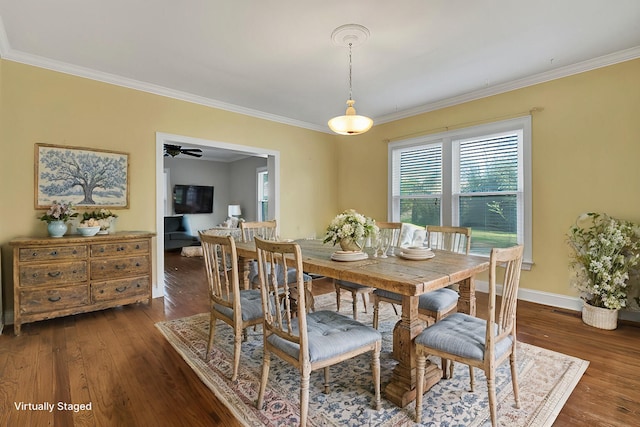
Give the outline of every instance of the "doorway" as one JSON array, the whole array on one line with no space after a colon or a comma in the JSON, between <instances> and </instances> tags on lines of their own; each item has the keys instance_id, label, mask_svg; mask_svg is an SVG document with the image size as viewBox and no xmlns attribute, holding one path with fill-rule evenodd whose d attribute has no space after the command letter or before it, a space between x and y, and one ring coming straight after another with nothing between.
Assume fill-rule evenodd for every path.
<instances>
[{"instance_id":1,"label":"doorway","mask_svg":"<svg viewBox=\"0 0 640 427\"><path fill-rule=\"evenodd\" d=\"M153 298L164 297L164 217L166 206L166 183L163 157L165 144L191 146L189 147L215 148L221 150L227 150L252 156L267 157L268 187L269 200L268 207L268 217L279 220L280 205L279 201L280 187L279 183L280 177L280 155L278 151L217 141L196 138L180 135L156 132L156 227L157 233L155 253L156 277L156 285L153 290Z\"/></svg>"}]
</instances>

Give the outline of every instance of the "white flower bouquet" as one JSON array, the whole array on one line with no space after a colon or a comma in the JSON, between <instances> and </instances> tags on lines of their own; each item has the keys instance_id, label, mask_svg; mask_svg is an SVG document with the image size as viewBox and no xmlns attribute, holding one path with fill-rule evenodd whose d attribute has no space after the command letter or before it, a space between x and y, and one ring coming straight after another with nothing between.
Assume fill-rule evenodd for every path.
<instances>
[{"instance_id":1,"label":"white flower bouquet","mask_svg":"<svg viewBox=\"0 0 640 427\"><path fill-rule=\"evenodd\" d=\"M630 222L616 219L600 213L587 213L580 216L569 232L569 243L573 251L571 263L575 273L572 279L572 285L582 293L582 298L592 306L617 310L626 306L629 269L638 264L640 257L640 227Z\"/></svg>"},{"instance_id":2,"label":"white flower bouquet","mask_svg":"<svg viewBox=\"0 0 640 427\"><path fill-rule=\"evenodd\" d=\"M359 213L352 209L343 212L335 217L327 228L327 233L322 243L331 243L334 245L345 239L349 239L356 242L378 234L379 230L374 220Z\"/></svg>"}]
</instances>

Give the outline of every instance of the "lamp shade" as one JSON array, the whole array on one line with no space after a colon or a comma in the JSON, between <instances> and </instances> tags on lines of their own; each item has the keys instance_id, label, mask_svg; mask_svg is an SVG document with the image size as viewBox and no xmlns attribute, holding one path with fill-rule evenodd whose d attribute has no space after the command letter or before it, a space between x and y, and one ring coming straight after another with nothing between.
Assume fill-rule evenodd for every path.
<instances>
[{"instance_id":1,"label":"lamp shade","mask_svg":"<svg viewBox=\"0 0 640 427\"><path fill-rule=\"evenodd\" d=\"M333 132L344 135L357 135L368 131L373 126L373 120L368 117L357 115L353 104L356 102L350 99L347 102L348 107L347 107L345 115L335 117L328 121L328 126Z\"/></svg>"},{"instance_id":2,"label":"lamp shade","mask_svg":"<svg viewBox=\"0 0 640 427\"><path fill-rule=\"evenodd\" d=\"M240 205L228 205L228 216L238 216L242 214Z\"/></svg>"}]
</instances>

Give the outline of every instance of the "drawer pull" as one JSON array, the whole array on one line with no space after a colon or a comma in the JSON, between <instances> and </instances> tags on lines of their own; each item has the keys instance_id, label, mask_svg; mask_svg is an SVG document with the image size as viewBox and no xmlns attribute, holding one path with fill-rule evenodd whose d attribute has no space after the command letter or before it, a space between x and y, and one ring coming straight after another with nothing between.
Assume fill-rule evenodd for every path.
<instances>
[{"instance_id":1,"label":"drawer pull","mask_svg":"<svg viewBox=\"0 0 640 427\"><path fill-rule=\"evenodd\" d=\"M136 249L140 249L140 245L138 243L135 248Z\"/></svg>"},{"instance_id":2,"label":"drawer pull","mask_svg":"<svg viewBox=\"0 0 640 427\"><path fill-rule=\"evenodd\" d=\"M38 256L38 253L37 252L33 252L32 255L34 257Z\"/></svg>"},{"instance_id":3,"label":"drawer pull","mask_svg":"<svg viewBox=\"0 0 640 427\"><path fill-rule=\"evenodd\" d=\"M115 265L115 267L117 270L121 270L126 268L126 264L122 264L124 265Z\"/></svg>"},{"instance_id":4,"label":"drawer pull","mask_svg":"<svg viewBox=\"0 0 640 427\"><path fill-rule=\"evenodd\" d=\"M140 263L138 261L135 265L136 267L140 267Z\"/></svg>"},{"instance_id":5,"label":"drawer pull","mask_svg":"<svg viewBox=\"0 0 640 427\"><path fill-rule=\"evenodd\" d=\"M74 249L72 252L72 254L75 254L73 255L77 254L77 250Z\"/></svg>"},{"instance_id":6,"label":"drawer pull","mask_svg":"<svg viewBox=\"0 0 640 427\"><path fill-rule=\"evenodd\" d=\"M123 286L121 287L117 287L115 288L116 292L120 292L118 293L124 292L127 288L127 286Z\"/></svg>"},{"instance_id":7,"label":"drawer pull","mask_svg":"<svg viewBox=\"0 0 640 427\"><path fill-rule=\"evenodd\" d=\"M102 253L105 251L104 247L101 247L100 250L101 254Z\"/></svg>"},{"instance_id":8,"label":"drawer pull","mask_svg":"<svg viewBox=\"0 0 640 427\"><path fill-rule=\"evenodd\" d=\"M58 252L57 254L57 250L56 252L55 250L51 252L50 255L53 256L57 256Z\"/></svg>"},{"instance_id":9,"label":"drawer pull","mask_svg":"<svg viewBox=\"0 0 640 427\"><path fill-rule=\"evenodd\" d=\"M61 272L59 271L55 272L50 272L47 274L51 277L56 278L54 277L59 277L61 274Z\"/></svg>"},{"instance_id":10,"label":"drawer pull","mask_svg":"<svg viewBox=\"0 0 640 427\"><path fill-rule=\"evenodd\" d=\"M57 296L55 297L50 297L47 299L51 302L56 302L61 300L61 296Z\"/></svg>"}]
</instances>

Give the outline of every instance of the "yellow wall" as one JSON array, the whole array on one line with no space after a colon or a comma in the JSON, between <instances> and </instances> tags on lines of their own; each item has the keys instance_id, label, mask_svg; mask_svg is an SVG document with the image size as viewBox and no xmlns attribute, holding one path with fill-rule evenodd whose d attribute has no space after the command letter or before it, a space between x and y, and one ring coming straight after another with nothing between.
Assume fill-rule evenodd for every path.
<instances>
[{"instance_id":1,"label":"yellow wall","mask_svg":"<svg viewBox=\"0 0 640 427\"><path fill-rule=\"evenodd\" d=\"M631 61L374 127L369 133L354 137L339 137L280 124L7 61L0 60L0 196L0 243L3 253L4 306L11 306L10 253L6 242L19 235L46 235L44 224L36 219L38 213L33 206L34 142L101 148L130 153L130 208L119 212L118 228L155 230L155 132L163 132L281 151L281 233L283 237L306 237L314 232L321 235L331 218L341 209L354 208L377 219L387 218L387 140L431 130L438 132L446 128L510 117L535 107L543 107L544 111L533 114L533 270L523 273L522 287L559 294L576 295L568 286L566 231L579 213L586 211L602 211L618 217L640 222L640 104L640 60Z\"/></svg>"},{"instance_id":2,"label":"yellow wall","mask_svg":"<svg viewBox=\"0 0 640 427\"><path fill-rule=\"evenodd\" d=\"M341 209L351 207L379 219L387 216L387 139L397 139L426 131L441 132L447 127L457 127L508 118L536 107L543 107L544 111L532 114L532 143L533 269L522 274L521 287L565 295L577 295L568 285L568 252L566 244L566 232L580 212L597 211L640 223L640 59L556 80L374 127L372 131L340 144L338 158L349 160L339 164L340 191L338 205ZM363 192L364 185L380 190Z\"/></svg>"},{"instance_id":3,"label":"yellow wall","mask_svg":"<svg viewBox=\"0 0 640 427\"><path fill-rule=\"evenodd\" d=\"M281 236L286 237L304 237L321 232L337 211L337 173L334 136L215 109L8 61L0 60L0 68L0 188L0 242L3 254L3 281L5 306L12 306L11 253L7 243L14 237L29 235L46 235L46 225L36 217L43 212L34 210L34 143L44 143L99 148L130 153L130 209L118 211L118 230L155 230L155 159L156 131L279 151L281 155Z\"/></svg>"}]
</instances>

